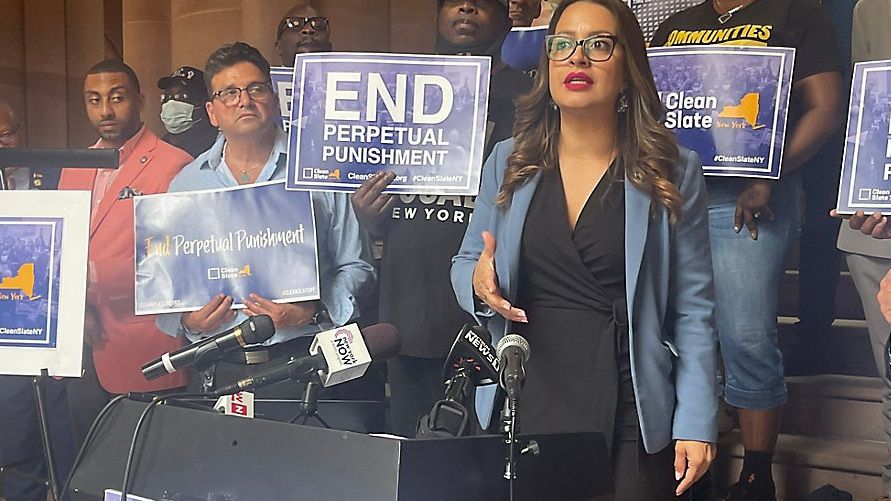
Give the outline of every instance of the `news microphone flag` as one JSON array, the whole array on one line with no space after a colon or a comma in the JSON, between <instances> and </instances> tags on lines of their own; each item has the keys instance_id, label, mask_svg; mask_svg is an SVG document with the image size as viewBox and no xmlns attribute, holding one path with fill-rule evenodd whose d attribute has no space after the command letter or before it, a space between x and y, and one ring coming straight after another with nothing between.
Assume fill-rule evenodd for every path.
<instances>
[{"instance_id":1,"label":"news microphone flag","mask_svg":"<svg viewBox=\"0 0 891 501\"><path fill-rule=\"evenodd\" d=\"M345 326L321 332L314 338L309 350L311 355L322 354L329 368L325 371L319 371L319 376L324 387L328 387L361 377L371 363L372 359L364 339L357 325L352 324Z\"/></svg>"}]
</instances>

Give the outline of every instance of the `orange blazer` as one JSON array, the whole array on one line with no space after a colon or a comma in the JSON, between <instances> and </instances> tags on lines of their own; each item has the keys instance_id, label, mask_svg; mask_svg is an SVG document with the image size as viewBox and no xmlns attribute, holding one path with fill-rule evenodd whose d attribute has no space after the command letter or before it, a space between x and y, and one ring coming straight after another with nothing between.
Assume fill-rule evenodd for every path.
<instances>
[{"instance_id":1,"label":"orange blazer","mask_svg":"<svg viewBox=\"0 0 891 501\"><path fill-rule=\"evenodd\" d=\"M90 225L88 257L89 261L87 303L97 312L106 341L92 345L93 359L100 383L109 393L148 392L180 387L186 384L186 373L182 371L151 381L146 380L140 370L142 365L166 352L175 350L183 346L183 340L167 336L155 326L155 315L135 316L134 225L133 202L132 197L121 199L119 195L127 186L139 194L165 193L174 176L193 159L185 152L163 141L147 128L130 155L120 167L115 179L98 207ZM98 169L63 169L59 183L59 190L92 190Z\"/></svg>"}]
</instances>

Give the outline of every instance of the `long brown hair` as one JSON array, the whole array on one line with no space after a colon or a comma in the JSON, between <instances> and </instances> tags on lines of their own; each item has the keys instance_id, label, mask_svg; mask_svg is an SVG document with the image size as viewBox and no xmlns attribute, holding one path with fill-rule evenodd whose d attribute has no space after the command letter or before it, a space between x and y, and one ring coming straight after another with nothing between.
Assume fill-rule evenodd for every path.
<instances>
[{"instance_id":1,"label":"long brown hair","mask_svg":"<svg viewBox=\"0 0 891 501\"><path fill-rule=\"evenodd\" d=\"M571 5L584 1L603 6L615 16L619 25L618 38L626 53L624 65L627 82L624 92L628 101L628 110L618 115L616 133L619 152L617 160L632 184L649 195L668 210L671 223L676 223L680 216L681 198L677 187L672 181L674 167L679 157L675 136L662 124L663 107L657 92L647 57L643 36L638 23L629 7L621 0L564 0L555 11L547 32L552 35L563 12ZM547 57L542 53L539 70L530 93L518 99L514 133L515 143L496 202L500 206L508 202L516 188L540 170L556 168L558 164L558 148L560 132L560 112L554 109L549 86L549 66Z\"/></svg>"}]
</instances>

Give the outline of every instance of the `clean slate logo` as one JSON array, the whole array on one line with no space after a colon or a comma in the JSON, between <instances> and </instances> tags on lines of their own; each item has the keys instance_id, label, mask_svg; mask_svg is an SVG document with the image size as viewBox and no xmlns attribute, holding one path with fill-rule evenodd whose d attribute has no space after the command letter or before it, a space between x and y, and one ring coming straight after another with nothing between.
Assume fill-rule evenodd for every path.
<instances>
[{"instance_id":1,"label":"clean slate logo","mask_svg":"<svg viewBox=\"0 0 891 501\"><path fill-rule=\"evenodd\" d=\"M207 269L207 274L208 280L225 280L243 278L252 276L250 265L245 265L242 267L212 267Z\"/></svg>"}]
</instances>

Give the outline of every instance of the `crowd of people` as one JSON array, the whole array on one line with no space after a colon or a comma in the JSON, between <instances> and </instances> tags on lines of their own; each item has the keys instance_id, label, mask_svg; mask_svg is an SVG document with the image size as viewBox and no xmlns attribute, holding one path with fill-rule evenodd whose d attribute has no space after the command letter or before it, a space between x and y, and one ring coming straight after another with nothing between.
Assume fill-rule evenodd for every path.
<instances>
[{"instance_id":1,"label":"crowd of people","mask_svg":"<svg viewBox=\"0 0 891 501\"><path fill-rule=\"evenodd\" d=\"M797 342L815 349L833 321L834 290L841 258L835 246L840 218L831 217L840 166L843 93L850 69L827 11L817 0L711 0L672 14L647 42L630 5L620 0L437 0L435 54L491 56L492 64L482 182L478 198L384 194L395 174L378 172L352 194L312 191L319 258L320 300L281 304L252 293L247 299L219 294L195 312L135 316L132 195L228 188L285 179L288 148L268 59L244 41L221 46L206 58L160 78L162 131L151 131L141 116L144 100L138 75L122 60L99 61L83 78L84 109L98 138L93 147L120 150L120 169L63 169L57 188L92 192L83 377L51 382L48 395L58 472L63 479L94 418L115 395L137 392L166 393L226 385L306 353L315 333L338 325L390 322L400 331L400 353L359 380L323 390L322 398L385 400L385 382L389 384L389 432L413 437L420 419L443 395L442 367L457 333L466 322L484 325L496 341L508 333L521 333L532 346L519 417L524 433L600 431L606 435L618 500L715 499L707 473L716 454L719 400L737 411L745 455L740 477L727 494L730 501L776 499L771 464L787 393L784 376L804 370L799 359L784 362L778 343L779 288L790 249L801 239L802 288ZM725 44L793 47L797 50L781 180L704 177L698 155L681 147L662 122L664 109L647 59L646 47L704 43L677 33L716 29L741 35ZM891 327L876 296L891 261L886 217L857 213L838 237L863 300L880 374L885 378L885 409L891 408L891 384L885 376L883 352ZM271 316L277 333L265 343L228 354L211 369L180 371L148 382L139 369L145 362L262 314ZM0 451L2 462L36 478L46 476L28 378L0 375ZM336 21L303 4L285 12L272 32L279 66L292 67L297 53L336 51L329 34ZM500 62L502 42L512 27L549 24L538 69L530 75ZM0 97L0 147L23 147L25 126L18 105ZM472 408L478 433L497 425L500 402L493 388L478 388ZM3 480L8 501L45 499L43 486L27 476L8 475ZM763 91L774 69L751 67L726 76L732 84ZM5 175L10 189L54 189L21 167ZM259 397L300 398L304 384L292 381L259 389ZM692 68L661 68L684 90L701 88ZM453 213L447 218L404 217L430 206ZM742 25L770 26L766 37L746 38L753 30L727 30ZM0 276L16 247L0 242ZM877 92L874 121L888 120ZM887 494L891 497L891 468L885 468ZM247 308L231 309L238 298Z\"/></svg>"}]
</instances>

